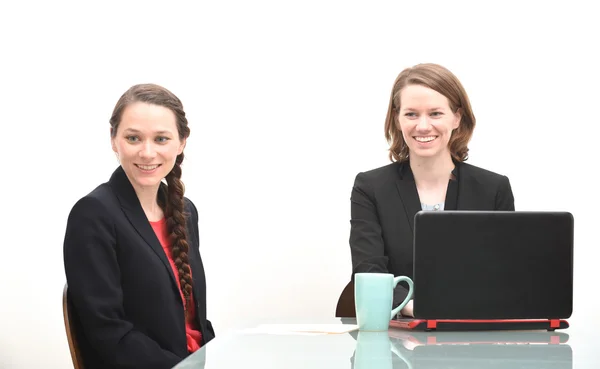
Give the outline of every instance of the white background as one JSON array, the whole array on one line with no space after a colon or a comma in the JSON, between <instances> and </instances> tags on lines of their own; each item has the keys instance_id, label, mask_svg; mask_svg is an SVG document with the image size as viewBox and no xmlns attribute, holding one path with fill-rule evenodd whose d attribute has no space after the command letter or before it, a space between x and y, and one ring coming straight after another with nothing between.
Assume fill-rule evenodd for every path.
<instances>
[{"instance_id":1,"label":"white background","mask_svg":"<svg viewBox=\"0 0 600 369\"><path fill-rule=\"evenodd\" d=\"M333 316L337 299L351 274L349 245L350 191L356 174L388 163L383 127L392 82L403 68L422 62L442 63L457 75L469 93L477 121L468 162L510 176L518 210L567 210L575 216L575 308L571 323L575 328L587 323L599 328L600 306L597 289L598 167L600 57L596 56L600 27L591 6L579 1L310 1L222 1L200 2L98 2L94 5L65 1L2 2L0 6L0 119L2 131L2 255L0 263L0 368L68 368L71 364L62 318L61 295L65 280L62 257L62 245L68 211L75 202L109 177L118 164L110 148L108 119L119 96L134 83L153 82L169 88L183 100L192 127L183 168L187 194L200 211L201 250L208 278L208 314L220 336L248 319L262 317ZM584 367L583 361L599 355L573 332L574 368Z\"/></svg>"}]
</instances>

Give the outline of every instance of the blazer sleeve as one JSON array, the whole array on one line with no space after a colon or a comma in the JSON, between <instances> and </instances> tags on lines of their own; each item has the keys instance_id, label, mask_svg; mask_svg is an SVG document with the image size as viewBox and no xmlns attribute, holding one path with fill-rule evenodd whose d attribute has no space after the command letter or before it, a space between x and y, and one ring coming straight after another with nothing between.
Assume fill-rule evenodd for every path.
<instances>
[{"instance_id":1,"label":"blazer sleeve","mask_svg":"<svg viewBox=\"0 0 600 369\"><path fill-rule=\"evenodd\" d=\"M190 210L191 215L190 220L192 223L192 229L194 233L197 243L194 248L197 253L199 258L201 259L200 255L199 246L200 242L199 241L199 226L198 228L199 217L197 209L194 203L186 197L186 201ZM206 334L202 337L204 345L213 339L214 339L216 335L214 329L210 320L206 319Z\"/></svg>"},{"instance_id":2,"label":"blazer sleeve","mask_svg":"<svg viewBox=\"0 0 600 369\"><path fill-rule=\"evenodd\" d=\"M496 194L495 204L496 210L505 211L515 211L514 198L509 179L505 175L500 178L502 179Z\"/></svg>"},{"instance_id":3,"label":"blazer sleeve","mask_svg":"<svg viewBox=\"0 0 600 369\"><path fill-rule=\"evenodd\" d=\"M171 368L183 359L172 353L161 348L154 340L134 329L133 324L126 319L123 307L123 297L120 282L120 271L116 251L117 235L109 212L99 199L86 196L74 206L69 216L64 244L64 262L70 298L79 317L83 332L91 345L105 361L105 365L112 368Z\"/></svg>"},{"instance_id":4,"label":"blazer sleeve","mask_svg":"<svg viewBox=\"0 0 600 369\"><path fill-rule=\"evenodd\" d=\"M360 173L356 176L351 195L351 217L350 246L352 259L353 273L353 279L355 273L389 273L387 266L388 262L388 258L385 254L384 242L382 235L382 229L378 215L374 192L365 177L365 173ZM393 305L397 306L405 299L408 294L408 289L399 283L394 291Z\"/></svg>"},{"instance_id":5,"label":"blazer sleeve","mask_svg":"<svg viewBox=\"0 0 600 369\"><path fill-rule=\"evenodd\" d=\"M360 173L356 176L351 195L351 216L350 245L352 260L353 274L358 273L370 272L377 273L387 273L387 267L388 259L384 254L384 245L381 226L378 218L376 206L373 196L374 195L364 178L364 174Z\"/></svg>"}]
</instances>

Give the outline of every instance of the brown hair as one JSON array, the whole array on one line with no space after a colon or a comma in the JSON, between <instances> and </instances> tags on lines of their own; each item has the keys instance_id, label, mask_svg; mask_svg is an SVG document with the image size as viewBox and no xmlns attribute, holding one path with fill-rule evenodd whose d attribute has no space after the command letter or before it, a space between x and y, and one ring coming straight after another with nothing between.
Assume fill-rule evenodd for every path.
<instances>
[{"instance_id":1,"label":"brown hair","mask_svg":"<svg viewBox=\"0 0 600 369\"><path fill-rule=\"evenodd\" d=\"M464 161L468 159L468 144L472 136L476 121L472 111L468 95L457 77L444 67L436 64L426 63L404 69L395 80L392 91L385 123L385 137L390 145L389 152L390 161L407 161L409 156L409 150L399 127L398 116L400 109L400 97L402 89L409 85L420 85L434 90L448 98L450 108L454 114L460 110L461 116L459 127L452 132L448 145L453 158L458 161Z\"/></svg>"},{"instance_id":2,"label":"brown hair","mask_svg":"<svg viewBox=\"0 0 600 369\"><path fill-rule=\"evenodd\" d=\"M184 186L181 180L181 167L184 157L183 151L176 159L174 167L166 177L167 186L161 183L160 189L162 196L158 196L158 201L165 215L169 237L171 244L172 256L178 271L181 288L185 298L184 307L188 312L188 303L191 303L192 281L188 255L189 251L189 245L187 241L186 220L184 213ZM160 106L170 109L175 115L179 139L183 140L189 137L190 131L182 104L178 97L165 88L154 84L141 84L133 86L123 94L117 103L110 118L111 134L114 139L121 120L122 115L127 106L137 101Z\"/></svg>"}]
</instances>

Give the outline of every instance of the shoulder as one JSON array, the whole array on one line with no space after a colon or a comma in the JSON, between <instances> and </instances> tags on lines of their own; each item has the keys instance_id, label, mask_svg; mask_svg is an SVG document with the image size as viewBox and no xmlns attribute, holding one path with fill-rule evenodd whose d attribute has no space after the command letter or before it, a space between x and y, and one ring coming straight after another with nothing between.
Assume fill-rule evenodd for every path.
<instances>
[{"instance_id":1,"label":"shoulder","mask_svg":"<svg viewBox=\"0 0 600 369\"><path fill-rule=\"evenodd\" d=\"M81 198L75 203L70 212L67 220L64 243L65 254L85 252L86 246L95 245L102 245L104 241L112 244L115 242L117 221L117 211L120 209L116 203L109 187L104 183L88 194Z\"/></svg>"},{"instance_id":2,"label":"shoulder","mask_svg":"<svg viewBox=\"0 0 600 369\"><path fill-rule=\"evenodd\" d=\"M382 184L388 183L392 182L399 177L400 173L403 163L395 162L387 165L366 171L358 173L355 179L355 186L367 185L371 187L375 186L376 187Z\"/></svg>"},{"instance_id":3,"label":"shoulder","mask_svg":"<svg viewBox=\"0 0 600 369\"><path fill-rule=\"evenodd\" d=\"M508 177L506 176L489 170L466 163L461 163L460 172L460 176L464 176L467 178L474 179L479 182L485 185L497 185L508 181Z\"/></svg>"},{"instance_id":4,"label":"shoulder","mask_svg":"<svg viewBox=\"0 0 600 369\"><path fill-rule=\"evenodd\" d=\"M198 249L199 245L199 232L198 221L199 221L197 208L193 202L188 198L184 196L184 215L186 219L186 227L188 231L190 246L195 249Z\"/></svg>"},{"instance_id":5,"label":"shoulder","mask_svg":"<svg viewBox=\"0 0 600 369\"><path fill-rule=\"evenodd\" d=\"M98 186L92 191L78 200L71 209L69 218L77 217L82 218L82 217L87 218L95 216L93 215L99 216L110 212L111 204L114 203L114 195L110 187L107 183L105 183Z\"/></svg>"},{"instance_id":6,"label":"shoulder","mask_svg":"<svg viewBox=\"0 0 600 369\"><path fill-rule=\"evenodd\" d=\"M192 221L197 222L198 220L198 212L196 207L194 203L188 198L184 196L184 213L188 215L191 219Z\"/></svg>"}]
</instances>

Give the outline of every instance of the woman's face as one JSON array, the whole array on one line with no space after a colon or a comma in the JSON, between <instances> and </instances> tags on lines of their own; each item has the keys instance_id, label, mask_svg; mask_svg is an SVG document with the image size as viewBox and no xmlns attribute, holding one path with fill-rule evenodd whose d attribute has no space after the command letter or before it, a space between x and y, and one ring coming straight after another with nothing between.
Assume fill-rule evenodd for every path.
<instances>
[{"instance_id":1,"label":"woman's face","mask_svg":"<svg viewBox=\"0 0 600 369\"><path fill-rule=\"evenodd\" d=\"M173 168L175 164L176 157L183 152L186 140L179 140L175 114L169 109L162 106L140 102L135 102L126 107L123 112L117 131L112 140L112 148L117 154L122 167L133 186L137 190L152 188L158 188L161 182Z\"/></svg>"},{"instance_id":2,"label":"woman's face","mask_svg":"<svg viewBox=\"0 0 600 369\"><path fill-rule=\"evenodd\" d=\"M453 113L445 96L434 90L420 85L408 85L400 92L400 109L398 116L399 128L408 147L410 157L429 158L444 155L450 155L448 144L453 130L459 127L461 116L459 112Z\"/></svg>"}]
</instances>

